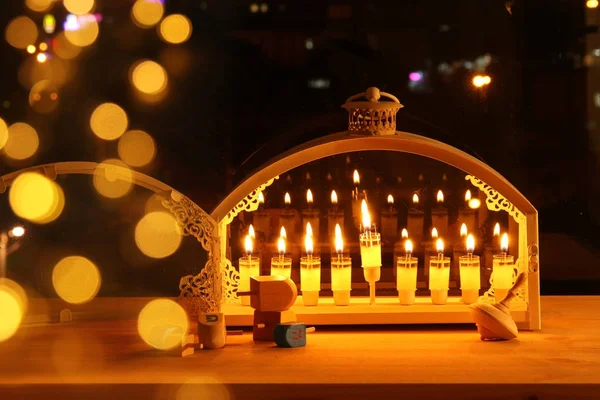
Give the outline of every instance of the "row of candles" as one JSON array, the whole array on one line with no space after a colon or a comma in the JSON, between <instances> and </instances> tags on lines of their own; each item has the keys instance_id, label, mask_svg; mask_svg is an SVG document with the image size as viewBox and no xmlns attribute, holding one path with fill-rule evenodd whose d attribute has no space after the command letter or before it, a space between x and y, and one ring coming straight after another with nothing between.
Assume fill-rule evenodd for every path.
<instances>
[{"instance_id":1,"label":"row of candles","mask_svg":"<svg viewBox=\"0 0 600 400\"><path fill-rule=\"evenodd\" d=\"M362 226L359 237L361 261L365 280L369 284L370 304L375 304L376 298L375 289L381 275L382 257L381 236L372 223L367 201L363 199L361 203ZM321 282L321 258L314 255L314 238L312 226L309 221L306 225L304 244L306 256L300 258L300 275L303 303L307 306L314 306L318 305ZM331 258L331 285L335 305L342 306L350 304L352 258L344 254L341 225L335 224L335 247L337 255ZM461 227L461 236L466 238L466 255L459 257L459 261L462 301L468 305L478 300L480 287L480 257L474 254L475 242L473 235L467 233L467 228L464 223ZM406 239L404 245L405 254L396 258L396 287L401 305L410 305L414 303L417 286L417 274L418 258L413 256L413 243L408 237L408 232L405 228L401 235ZM433 228L432 237L437 238L436 245L437 254L429 258L429 288L431 292L431 299L434 304L446 304L448 296L451 258L444 255L444 243L437 233L437 229ZM493 256L493 280L496 297L501 298L512 285L514 265L514 258L508 254L508 234L501 235L501 253ZM254 232L252 225L245 239L246 256L239 259L240 280L239 291L246 291L250 290L250 277L260 275L260 259L252 255ZM271 275L278 275L291 278L292 259L286 256L286 230L282 226L278 243L279 256L271 258ZM249 296L242 296L242 304L249 305ZM498 223L494 229L494 236L500 236Z\"/></svg>"}]
</instances>

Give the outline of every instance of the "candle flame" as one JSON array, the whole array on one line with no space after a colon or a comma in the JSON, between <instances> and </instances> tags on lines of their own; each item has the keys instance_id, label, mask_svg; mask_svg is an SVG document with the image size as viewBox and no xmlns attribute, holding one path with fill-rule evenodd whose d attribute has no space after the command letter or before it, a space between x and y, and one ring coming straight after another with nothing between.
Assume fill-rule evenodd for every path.
<instances>
[{"instance_id":1,"label":"candle flame","mask_svg":"<svg viewBox=\"0 0 600 400\"><path fill-rule=\"evenodd\" d=\"M387 198L387 202L389 205L393 205L394 203L394 198L390 193Z\"/></svg>"},{"instance_id":2,"label":"candle flame","mask_svg":"<svg viewBox=\"0 0 600 400\"><path fill-rule=\"evenodd\" d=\"M311 237L313 236L313 232L312 227L310 223L311 222L307 222L306 230L306 234L307 236L311 236Z\"/></svg>"},{"instance_id":3,"label":"candle flame","mask_svg":"<svg viewBox=\"0 0 600 400\"><path fill-rule=\"evenodd\" d=\"M284 197L284 201L286 205L290 205L291 203L291 198L289 193L287 192L286 192Z\"/></svg>"},{"instance_id":4,"label":"candle flame","mask_svg":"<svg viewBox=\"0 0 600 400\"><path fill-rule=\"evenodd\" d=\"M481 205L481 201L477 198L472 198L468 203L469 207L472 209L478 209Z\"/></svg>"},{"instance_id":5,"label":"candle flame","mask_svg":"<svg viewBox=\"0 0 600 400\"><path fill-rule=\"evenodd\" d=\"M245 250L247 254L247 255L251 255L253 251L253 246L252 239L248 234L245 238Z\"/></svg>"},{"instance_id":6,"label":"candle flame","mask_svg":"<svg viewBox=\"0 0 600 400\"><path fill-rule=\"evenodd\" d=\"M307 198L307 202L310 206L313 202L313 195L311 190L309 189L308 188L306 198Z\"/></svg>"},{"instance_id":7,"label":"candle flame","mask_svg":"<svg viewBox=\"0 0 600 400\"><path fill-rule=\"evenodd\" d=\"M361 184L360 183L360 178L359 174L357 170L354 170L353 177L353 181L355 185Z\"/></svg>"},{"instance_id":8,"label":"candle flame","mask_svg":"<svg viewBox=\"0 0 600 400\"><path fill-rule=\"evenodd\" d=\"M465 195L465 201L468 202L471 200L472 196L471 191L468 189L467 188Z\"/></svg>"},{"instance_id":9,"label":"candle flame","mask_svg":"<svg viewBox=\"0 0 600 400\"><path fill-rule=\"evenodd\" d=\"M500 234L500 227L499 223L496 223L493 230L493 236L499 236Z\"/></svg>"},{"instance_id":10,"label":"candle flame","mask_svg":"<svg viewBox=\"0 0 600 400\"><path fill-rule=\"evenodd\" d=\"M285 238L287 238L287 235L286 230L284 226L282 226L280 230L280 237Z\"/></svg>"},{"instance_id":11,"label":"candle flame","mask_svg":"<svg viewBox=\"0 0 600 400\"><path fill-rule=\"evenodd\" d=\"M438 253L443 253L444 251L444 244L442 239L440 238L438 238L436 242L436 249Z\"/></svg>"},{"instance_id":12,"label":"candle flame","mask_svg":"<svg viewBox=\"0 0 600 400\"><path fill-rule=\"evenodd\" d=\"M432 229L431 236L431 237L435 239L436 238L438 238L438 231L435 227Z\"/></svg>"},{"instance_id":13,"label":"candle flame","mask_svg":"<svg viewBox=\"0 0 600 400\"><path fill-rule=\"evenodd\" d=\"M265 198L262 192L259 192L258 197L259 204L264 204L265 202Z\"/></svg>"},{"instance_id":14,"label":"candle flame","mask_svg":"<svg viewBox=\"0 0 600 400\"><path fill-rule=\"evenodd\" d=\"M336 224L335 229L335 244L336 252L340 254L343 253L343 240L342 235L341 228L339 224Z\"/></svg>"},{"instance_id":15,"label":"candle flame","mask_svg":"<svg viewBox=\"0 0 600 400\"><path fill-rule=\"evenodd\" d=\"M474 238L472 234L468 234L466 241L466 247L467 253L473 253L475 246L475 242Z\"/></svg>"},{"instance_id":16,"label":"candle flame","mask_svg":"<svg viewBox=\"0 0 600 400\"><path fill-rule=\"evenodd\" d=\"M278 250L279 254L284 255L286 251L286 245L284 237L279 237L278 242Z\"/></svg>"},{"instance_id":17,"label":"candle flame","mask_svg":"<svg viewBox=\"0 0 600 400\"><path fill-rule=\"evenodd\" d=\"M335 205L336 204L338 203L338 198L337 194L335 190L332 190L331 195L331 203Z\"/></svg>"},{"instance_id":18,"label":"candle flame","mask_svg":"<svg viewBox=\"0 0 600 400\"><path fill-rule=\"evenodd\" d=\"M306 253L310 255L313 254L314 249L313 246L313 239L312 235L307 234L305 237L305 245Z\"/></svg>"},{"instance_id":19,"label":"candle flame","mask_svg":"<svg viewBox=\"0 0 600 400\"><path fill-rule=\"evenodd\" d=\"M460 237L468 236L467 235L468 231L465 223L463 223L460 228Z\"/></svg>"},{"instance_id":20,"label":"candle flame","mask_svg":"<svg viewBox=\"0 0 600 400\"><path fill-rule=\"evenodd\" d=\"M305 176L305 180L308 181L310 181L311 180L311 176L310 172L306 172Z\"/></svg>"},{"instance_id":21,"label":"candle flame","mask_svg":"<svg viewBox=\"0 0 600 400\"><path fill-rule=\"evenodd\" d=\"M366 201L366 200L363 199L361 205L361 210L362 216L363 228L368 231L371 227L371 219Z\"/></svg>"},{"instance_id":22,"label":"candle flame","mask_svg":"<svg viewBox=\"0 0 600 400\"><path fill-rule=\"evenodd\" d=\"M413 250L413 245L411 240L406 240L405 243L405 253L408 254L412 254Z\"/></svg>"},{"instance_id":23,"label":"candle flame","mask_svg":"<svg viewBox=\"0 0 600 400\"><path fill-rule=\"evenodd\" d=\"M437 202L439 203L443 203L444 201L444 195L442 191L443 190L438 190L437 195Z\"/></svg>"},{"instance_id":24,"label":"candle flame","mask_svg":"<svg viewBox=\"0 0 600 400\"><path fill-rule=\"evenodd\" d=\"M255 239L255 231L253 226L252 223L249 227L248 232L248 237L249 235L251 239Z\"/></svg>"},{"instance_id":25,"label":"candle flame","mask_svg":"<svg viewBox=\"0 0 600 400\"><path fill-rule=\"evenodd\" d=\"M406 228L403 228L401 232L401 238L405 239L408 238L408 232Z\"/></svg>"},{"instance_id":26,"label":"candle flame","mask_svg":"<svg viewBox=\"0 0 600 400\"><path fill-rule=\"evenodd\" d=\"M412 199L413 204L418 204L419 202L419 197L417 193L414 193Z\"/></svg>"},{"instance_id":27,"label":"candle flame","mask_svg":"<svg viewBox=\"0 0 600 400\"><path fill-rule=\"evenodd\" d=\"M506 233L504 233L501 238L501 251L507 253L508 251L508 234Z\"/></svg>"}]
</instances>

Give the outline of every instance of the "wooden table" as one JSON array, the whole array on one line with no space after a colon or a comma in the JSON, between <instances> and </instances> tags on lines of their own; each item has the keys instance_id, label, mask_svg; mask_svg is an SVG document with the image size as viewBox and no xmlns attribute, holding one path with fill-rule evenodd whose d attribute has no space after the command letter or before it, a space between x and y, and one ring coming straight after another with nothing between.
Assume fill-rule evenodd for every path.
<instances>
[{"instance_id":1,"label":"wooden table","mask_svg":"<svg viewBox=\"0 0 600 400\"><path fill-rule=\"evenodd\" d=\"M474 326L391 326L343 328L321 328L309 336L307 348L277 349L270 343L253 343L250 332L240 336L229 336L226 349L198 352L190 357L182 358L149 349L139 338L135 320L78 321L68 324L42 324L21 328L15 337L0 345L0 399L19 398L78 398L111 398L177 399L207 398L256 399L279 398L310 399L386 398L409 394L406 398L449 399L505 399L600 398L600 297L542 297L542 332L522 332L517 340L506 342L481 342ZM210 397L201 397L200 393L210 393Z\"/></svg>"}]
</instances>

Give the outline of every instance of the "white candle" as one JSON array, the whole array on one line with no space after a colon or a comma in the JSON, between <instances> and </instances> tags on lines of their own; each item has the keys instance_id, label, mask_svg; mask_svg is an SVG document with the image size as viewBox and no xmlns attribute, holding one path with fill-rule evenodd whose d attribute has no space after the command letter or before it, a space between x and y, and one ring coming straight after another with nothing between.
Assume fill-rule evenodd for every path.
<instances>
[{"instance_id":1,"label":"white candle","mask_svg":"<svg viewBox=\"0 0 600 400\"><path fill-rule=\"evenodd\" d=\"M479 256L473 255L475 245L473 236L469 234L466 241L466 247L467 255L459 257L460 282L461 286L462 298L463 303L470 304L476 302L479 296L480 282L480 260Z\"/></svg>"},{"instance_id":2,"label":"white candle","mask_svg":"<svg viewBox=\"0 0 600 400\"><path fill-rule=\"evenodd\" d=\"M499 301L503 298L512 286L515 269L514 261L514 257L508 254L508 236L506 233L501 236L501 255L493 255L493 265L492 276L493 286L495 293L496 300Z\"/></svg>"},{"instance_id":3,"label":"white candle","mask_svg":"<svg viewBox=\"0 0 600 400\"><path fill-rule=\"evenodd\" d=\"M375 304L375 284L380 278L382 261L381 263L381 239L380 234L372 230L370 214L365 200L362 201L361 208L364 232L360 234L359 240L360 238L361 261L365 279L369 283L370 291L370 304Z\"/></svg>"},{"instance_id":4,"label":"white candle","mask_svg":"<svg viewBox=\"0 0 600 400\"><path fill-rule=\"evenodd\" d=\"M305 247L307 256L301 258L300 267L300 276L303 302L305 306L315 306L318 304L321 279L321 268L320 257L313 257L313 238L311 233L310 224L307 224L307 230L305 238Z\"/></svg>"},{"instance_id":5,"label":"white candle","mask_svg":"<svg viewBox=\"0 0 600 400\"><path fill-rule=\"evenodd\" d=\"M432 302L435 304L445 304L447 300L447 294L449 287L450 263L450 257L444 257L443 250L444 252L444 245L441 238L436 241L436 247L439 255L430 257L429 280L429 288L431 292Z\"/></svg>"},{"instance_id":6,"label":"white candle","mask_svg":"<svg viewBox=\"0 0 600 400\"><path fill-rule=\"evenodd\" d=\"M418 259L412 257L413 247L411 240L405 240L405 257L397 257L396 279L397 291L398 291L400 304L405 305L410 305L414 303L416 288L417 290L417 273Z\"/></svg>"},{"instance_id":7,"label":"white candle","mask_svg":"<svg viewBox=\"0 0 600 400\"><path fill-rule=\"evenodd\" d=\"M291 271L292 261L290 257L285 257L286 246L284 237L280 236L278 243L278 247L279 257L273 257L271 261L271 276L283 276L287 278L291 278ZM282 233L285 234L285 231L282 227Z\"/></svg>"},{"instance_id":8,"label":"white candle","mask_svg":"<svg viewBox=\"0 0 600 400\"><path fill-rule=\"evenodd\" d=\"M238 291L245 292L250 291L250 277L260 275L260 258L252 256L253 245L251 237L248 235L245 239L245 245L247 256L239 258L239 267L240 279L238 287ZM250 305L250 296L241 296L242 305Z\"/></svg>"},{"instance_id":9,"label":"white candle","mask_svg":"<svg viewBox=\"0 0 600 400\"><path fill-rule=\"evenodd\" d=\"M331 267L331 286L334 297L334 304L338 306L344 306L349 304L351 287L351 257L343 257L343 240L340 225L335 225L335 244L337 256L332 256Z\"/></svg>"}]
</instances>

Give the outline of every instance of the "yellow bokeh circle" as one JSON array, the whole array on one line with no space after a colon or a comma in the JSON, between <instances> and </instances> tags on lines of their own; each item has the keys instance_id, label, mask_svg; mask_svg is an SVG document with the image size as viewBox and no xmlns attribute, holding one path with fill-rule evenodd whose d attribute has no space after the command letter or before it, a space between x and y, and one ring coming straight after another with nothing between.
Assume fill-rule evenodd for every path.
<instances>
[{"instance_id":1,"label":"yellow bokeh circle","mask_svg":"<svg viewBox=\"0 0 600 400\"><path fill-rule=\"evenodd\" d=\"M5 291L12 295L11 296L15 298L23 315L25 314L28 308L28 300L27 295L24 289L16 282L10 279L6 278L0 278L0 291Z\"/></svg>"},{"instance_id":2,"label":"yellow bokeh circle","mask_svg":"<svg viewBox=\"0 0 600 400\"><path fill-rule=\"evenodd\" d=\"M73 14L77 15L81 15L89 13L93 9L94 5L94 0L64 0L63 4L66 9Z\"/></svg>"},{"instance_id":3,"label":"yellow bokeh circle","mask_svg":"<svg viewBox=\"0 0 600 400\"><path fill-rule=\"evenodd\" d=\"M64 32L59 32L56 36L52 42L52 46L55 54L59 57L65 60L69 60L74 58L78 56L81 51L81 47L74 44L69 41L66 36Z\"/></svg>"},{"instance_id":4,"label":"yellow bokeh circle","mask_svg":"<svg viewBox=\"0 0 600 400\"><path fill-rule=\"evenodd\" d=\"M19 122L12 125L8 128L8 138L4 146L4 150L7 156L16 160L24 160L34 155L39 147L39 138L35 129L28 124Z\"/></svg>"},{"instance_id":5,"label":"yellow bokeh circle","mask_svg":"<svg viewBox=\"0 0 600 400\"><path fill-rule=\"evenodd\" d=\"M8 43L14 47L20 49L26 49L28 46L36 43L38 36L38 30L36 24L29 18L25 16L20 16L11 20L8 24L5 31L5 36Z\"/></svg>"},{"instance_id":6,"label":"yellow bokeh circle","mask_svg":"<svg viewBox=\"0 0 600 400\"><path fill-rule=\"evenodd\" d=\"M112 103L103 103L94 110L90 118L90 126L93 132L100 138L107 140L116 140L125 132L128 126L128 118L126 113L119 105Z\"/></svg>"},{"instance_id":7,"label":"yellow bokeh circle","mask_svg":"<svg viewBox=\"0 0 600 400\"><path fill-rule=\"evenodd\" d=\"M7 340L15 334L21 324L22 318L22 311L19 305L19 302L12 292L5 290L0 287L0 322L0 342Z\"/></svg>"},{"instance_id":8,"label":"yellow bokeh circle","mask_svg":"<svg viewBox=\"0 0 600 400\"><path fill-rule=\"evenodd\" d=\"M89 46L95 42L99 34L99 28L98 23L95 19L91 18L86 18L85 22L82 22L79 29L73 30L68 30L64 32L67 39L70 43L76 46L83 47Z\"/></svg>"},{"instance_id":9,"label":"yellow bokeh circle","mask_svg":"<svg viewBox=\"0 0 600 400\"><path fill-rule=\"evenodd\" d=\"M145 132L140 130L127 131L119 140L118 145L118 153L121 159L127 164L134 167L140 167L148 164L154 159L156 152L156 146L153 138Z\"/></svg>"},{"instance_id":10,"label":"yellow bokeh circle","mask_svg":"<svg viewBox=\"0 0 600 400\"><path fill-rule=\"evenodd\" d=\"M2 149L8 140L8 127L7 125L1 117L0 120L0 149Z\"/></svg>"},{"instance_id":11,"label":"yellow bokeh circle","mask_svg":"<svg viewBox=\"0 0 600 400\"><path fill-rule=\"evenodd\" d=\"M25 0L25 4L30 10L38 12L42 12L48 10L52 5L54 1L55 0Z\"/></svg>"},{"instance_id":12,"label":"yellow bokeh circle","mask_svg":"<svg viewBox=\"0 0 600 400\"><path fill-rule=\"evenodd\" d=\"M149 345L154 348L162 350L166 350L181 346L182 340L187 333L189 326L188 316L184 309L177 303L172 300L166 299L157 299L150 302L143 308L138 317L138 331L143 340Z\"/></svg>"},{"instance_id":13,"label":"yellow bokeh circle","mask_svg":"<svg viewBox=\"0 0 600 400\"><path fill-rule=\"evenodd\" d=\"M52 280L53 286L59 296L68 303L77 304L81 304L89 301L93 299L99 291L101 283L101 278L100 273L95 264L85 257L77 256L68 256L59 261L54 268L52 274Z\"/></svg>"},{"instance_id":14,"label":"yellow bokeh circle","mask_svg":"<svg viewBox=\"0 0 600 400\"><path fill-rule=\"evenodd\" d=\"M9 203L14 213L19 217L35 223L42 224L48 223L53 221L60 216L64 208L65 201L63 192L59 185L42 175L36 172L24 172L18 176L10 187L9 196Z\"/></svg>"},{"instance_id":15,"label":"yellow bokeh circle","mask_svg":"<svg viewBox=\"0 0 600 400\"><path fill-rule=\"evenodd\" d=\"M168 82L168 78L165 70L161 65L153 61L146 60L138 63L133 66L131 74L131 81L135 88L141 92L147 94L157 94L163 91L166 87Z\"/></svg>"},{"instance_id":16,"label":"yellow bokeh circle","mask_svg":"<svg viewBox=\"0 0 600 400\"><path fill-rule=\"evenodd\" d=\"M179 247L182 241L182 233L174 217L169 213L162 211L147 213L137 224L135 230L135 240L136 244L142 253L151 258L164 258L173 254Z\"/></svg>"},{"instance_id":17,"label":"yellow bokeh circle","mask_svg":"<svg viewBox=\"0 0 600 400\"><path fill-rule=\"evenodd\" d=\"M158 31L161 38L166 42L174 44L178 44L183 43L189 39L192 33L192 25L190 21L186 16L179 14L174 14L168 16L161 21Z\"/></svg>"},{"instance_id":18,"label":"yellow bokeh circle","mask_svg":"<svg viewBox=\"0 0 600 400\"><path fill-rule=\"evenodd\" d=\"M108 159L99 164L94 171L93 180L93 184L98 193L105 197L114 199L124 196L131 191L133 182L133 175L131 169L121 161L116 159Z\"/></svg>"},{"instance_id":19,"label":"yellow bokeh circle","mask_svg":"<svg viewBox=\"0 0 600 400\"><path fill-rule=\"evenodd\" d=\"M164 11L164 6L160 1L152 0L138 0L133 4L131 15L135 24L143 28L148 28L157 24L162 18Z\"/></svg>"}]
</instances>

